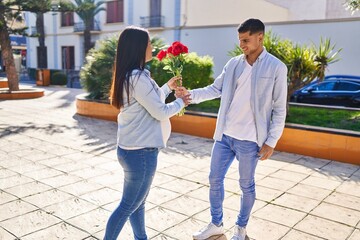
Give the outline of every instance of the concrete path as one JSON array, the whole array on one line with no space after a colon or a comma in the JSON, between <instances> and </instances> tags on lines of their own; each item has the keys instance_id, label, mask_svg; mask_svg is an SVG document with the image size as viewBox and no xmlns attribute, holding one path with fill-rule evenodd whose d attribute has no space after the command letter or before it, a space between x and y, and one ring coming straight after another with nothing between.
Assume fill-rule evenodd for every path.
<instances>
[{"instance_id":1,"label":"concrete path","mask_svg":"<svg viewBox=\"0 0 360 240\"><path fill-rule=\"evenodd\" d=\"M111 212L117 205L121 197L123 178L122 170L116 159L116 123L83 117L76 114L75 97L81 90L58 87L46 87L46 96L38 99L6 101L0 101L0 240L20 239L25 240L53 239L86 240L102 239L106 222ZM248 234L251 239L262 240L303 240L307 239L360 240L360 166L292 154L276 152L270 160L259 162L256 175L257 191L257 200L248 227ZM192 239L192 233L206 225L210 220L208 196L209 187L207 178L209 169L210 154L213 140L173 133L166 149L160 152L157 173L147 202L146 223L149 238L154 240L167 239L176 239L183 240ZM225 235L213 239L230 239L232 230L239 207L240 191L239 192L237 167L234 161L225 181L226 191L224 206L224 219ZM128 223L118 239L125 240L134 239Z\"/></svg>"}]
</instances>

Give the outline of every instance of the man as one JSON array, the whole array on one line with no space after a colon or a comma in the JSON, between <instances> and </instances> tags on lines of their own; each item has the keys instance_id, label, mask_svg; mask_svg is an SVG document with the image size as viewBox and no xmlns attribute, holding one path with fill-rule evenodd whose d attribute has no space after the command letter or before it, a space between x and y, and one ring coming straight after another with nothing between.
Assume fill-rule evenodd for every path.
<instances>
[{"instance_id":1,"label":"man","mask_svg":"<svg viewBox=\"0 0 360 240\"><path fill-rule=\"evenodd\" d=\"M233 58L226 64L221 74L215 79L214 83L204 88L189 91L194 103L198 103L207 100L221 97L221 101L214 138L215 142L212 151L209 179L210 185L210 195L211 223L206 227L193 235L194 240L206 239L212 236L223 234L223 221L224 179L229 168L235 157L238 161L238 167L240 178L239 182L242 193L239 215L236 222L234 234L231 240L244 240L246 236L246 228L255 199L255 185L254 176L258 159L263 160L267 159L273 154L274 148L282 133L285 124L287 93L287 68L281 61L267 52L263 45L265 26L259 19L248 19L238 27L238 35L240 44L243 54ZM176 95L186 94L187 90L180 87Z\"/></svg>"}]
</instances>

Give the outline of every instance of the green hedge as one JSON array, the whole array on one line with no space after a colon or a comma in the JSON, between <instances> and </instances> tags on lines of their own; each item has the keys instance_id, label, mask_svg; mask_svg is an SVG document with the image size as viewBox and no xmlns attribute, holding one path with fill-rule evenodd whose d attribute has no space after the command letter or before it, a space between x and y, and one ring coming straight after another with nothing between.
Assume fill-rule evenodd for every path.
<instances>
[{"instance_id":1,"label":"green hedge","mask_svg":"<svg viewBox=\"0 0 360 240\"><path fill-rule=\"evenodd\" d=\"M36 68L28 68L27 72L28 70L28 74L29 78L33 81L36 81Z\"/></svg>"},{"instance_id":2,"label":"green hedge","mask_svg":"<svg viewBox=\"0 0 360 240\"><path fill-rule=\"evenodd\" d=\"M63 70L54 69L50 69L50 79L52 79L54 75L54 74L59 72L63 73Z\"/></svg>"},{"instance_id":3,"label":"green hedge","mask_svg":"<svg viewBox=\"0 0 360 240\"><path fill-rule=\"evenodd\" d=\"M200 57L194 52L186 55L185 60L183 67L182 77L183 79L183 86L189 89L204 87L212 83L213 81L212 75L213 61L211 57L207 56ZM153 79L161 86L167 82L173 75L164 70L163 71L164 63L160 61L156 58L155 58L150 62L149 66Z\"/></svg>"},{"instance_id":4,"label":"green hedge","mask_svg":"<svg viewBox=\"0 0 360 240\"><path fill-rule=\"evenodd\" d=\"M29 78L33 81L36 81L36 74L39 69L37 68L29 68L27 69ZM50 83L53 85L58 85L60 84L56 84L52 83L52 81L54 74L59 72L63 73L63 70L50 69ZM61 85L63 85L62 83Z\"/></svg>"},{"instance_id":5,"label":"green hedge","mask_svg":"<svg viewBox=\"0 0 360 240\"><path fill-rule=\"evenodd\" d=\"M80 80L82 87L90 94L86 97L90 99L104 100L108 100L112 77L113 70L113 64L115 59L118 36L115 35L105 39L98 42L98 48L91 49L86 58L86 64L82 68L80 72Z\"/></svg>"},{"instance_id":6,"label":"green hedge","mask_svg":"<svg viewBox=\"0 0 360 240\"><path fill-rule=\"evenodd\" d=\"M50 84L53 85L66 85L67 83L67 78L66 74L61 71L56 71L54 72L52 73L54 74L50 74L51 78L50 79Z\"/></svg>"}]
</instances>

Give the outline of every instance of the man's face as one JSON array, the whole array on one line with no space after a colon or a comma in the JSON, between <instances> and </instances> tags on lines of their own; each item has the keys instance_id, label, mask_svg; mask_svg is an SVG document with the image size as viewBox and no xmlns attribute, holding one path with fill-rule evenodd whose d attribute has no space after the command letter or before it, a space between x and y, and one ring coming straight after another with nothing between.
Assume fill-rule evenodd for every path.
<instances>
[{"instance_id":1,"label":"man's face","mask_svg":"<svg viewBox=\"0 0 360 240\"><path fill-rule=\"evenodd\" d=\"M260 47L262 50L263 42L263 33L254 33L250 35L250 31L247 32L243 33L238 33L239 43L240 47L244 53L246 55L250 55L258 51Z\"/></svg>"}]
</instances>

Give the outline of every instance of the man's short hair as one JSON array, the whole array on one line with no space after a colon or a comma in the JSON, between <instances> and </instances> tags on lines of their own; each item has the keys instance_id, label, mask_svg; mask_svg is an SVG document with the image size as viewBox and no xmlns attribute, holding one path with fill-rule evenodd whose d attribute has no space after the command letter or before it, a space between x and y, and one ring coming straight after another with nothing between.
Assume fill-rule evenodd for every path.
<instances>
[{"instance_id":1,"label":"man's short hair","mask_svg":"<svg viewBox=\"0 0 360 240\"><path fill-rule=\"evenodd\" d=\"M251 36L254 33L260 33L258 32L264 33L265 29L265 26L261 20L257 19L254 19L253 18L246 20L246 21L239 25L238 29L238 33L244 33L249 31Z\"/></svg>"}]
</instances>

